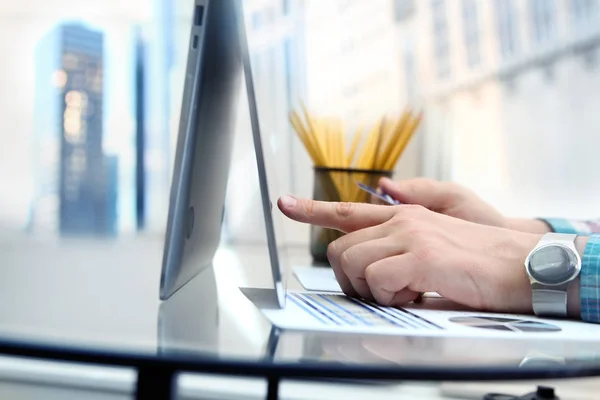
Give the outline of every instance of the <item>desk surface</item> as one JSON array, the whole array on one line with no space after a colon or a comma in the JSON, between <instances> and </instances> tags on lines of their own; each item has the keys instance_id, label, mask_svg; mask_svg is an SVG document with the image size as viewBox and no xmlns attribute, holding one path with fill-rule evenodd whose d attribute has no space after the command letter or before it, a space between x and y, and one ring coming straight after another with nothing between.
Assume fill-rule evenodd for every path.
<instances>
[{"instance_id":1,"label":"desk surface","mask_svg":"<svg viewBox=\"0 0 600 400\"><path fill-rule=\"evenodd\" d=\"M600 372L600 364L595 355L600 353L600 343L561 342L551 358L546 357L524 367L523 361L548 349L548 343L527 343L507 340L439 339L424 337L388 337L365 335L276 331L238 287L272 287L267 252L264 246L221 247L215 258L213 268L208 268L166 302L158 300L162 238L122 238L116 241L58 240L43 240L33 237L13 236L0 238L0 353L19 354L138 367L160 366L188 371L201 371L273 377L361 377L397 379L499 379L594 375ZM306 249L289 249L290 265L305 265L311 261ZM289 286L299 288L298 282L290 281Z\"/></svg>"}]
</instances>

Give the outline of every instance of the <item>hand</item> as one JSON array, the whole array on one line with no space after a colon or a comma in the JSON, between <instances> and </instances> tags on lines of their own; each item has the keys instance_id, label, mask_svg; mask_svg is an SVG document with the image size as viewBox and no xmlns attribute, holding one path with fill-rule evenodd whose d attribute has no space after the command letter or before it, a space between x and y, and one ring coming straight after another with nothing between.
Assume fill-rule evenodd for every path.
<instances>
[{"instance_id":1,"label":"hand","mask_svg":"<svg viewBox=\"0 0 600 400\"><path fill-rule=\"evenodd\" d=\"M420 292L437 292L448 300L476 309L494 311L532 313L531 287L523 263L529 253L540 239L541 235L511 231L506 229L477 224L433 212L423 207L411 205L385 206L371 204L322 202L285 196L279 199L278 206L285 215L297 221L339 230L348 233L329 245L328 257L336 277L344 293L389 306L400 306L415 299Z\"/></svg>"},{"instance_id":2,"label":"hand","mask_svg":"<svg viewBox=\"0 0 600 400\"><path fill-rule=\"evenodd\" d=\"M387 178L382 178L379 183L381 190L402 203L409 204L417 204L439 213L476 223L534 233L545 233L550 231L549 227L543 222L538 220L507 218L490 205L485 202L474 193L466 188L454 183L421 178L412 179L400 182L395 182Z\"/></svg>"}]
</instances>

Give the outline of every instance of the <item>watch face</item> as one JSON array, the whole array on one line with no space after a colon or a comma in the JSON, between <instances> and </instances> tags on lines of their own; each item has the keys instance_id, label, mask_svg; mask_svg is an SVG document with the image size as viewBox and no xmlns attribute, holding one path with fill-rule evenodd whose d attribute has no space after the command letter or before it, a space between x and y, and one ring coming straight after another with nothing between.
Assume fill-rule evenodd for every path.
<instances>
[{"instance_id":1,"label":"watch face","mask_svg":"<svg viewBox=\"0 0 600 400\"><path fill-rule=\"evenodd\" d=\"M559 284L568 281L577 271L577 260L572 254L572 250L556 245L541 247L532 254L529 261L529 270L532 277L536 280L544 284Z\"/></svg>"}]
</instances>

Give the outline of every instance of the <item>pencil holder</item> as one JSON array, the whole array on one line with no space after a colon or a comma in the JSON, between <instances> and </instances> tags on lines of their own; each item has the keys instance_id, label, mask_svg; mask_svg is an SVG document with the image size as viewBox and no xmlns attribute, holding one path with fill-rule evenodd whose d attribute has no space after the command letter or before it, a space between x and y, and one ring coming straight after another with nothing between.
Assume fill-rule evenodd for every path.
<instances>
[{"instance_id":1,"label":"pencil holder","mask_svg":"<svg viewBox=\"0 0 600 400\"><path fill-rule=\"evenodd\" d=\"M313 199L322 201L341 202L370 202L370 195L357 186L358 182L363 183L372 187L377 187L379 179L383 177L392 178L393 171L346 168L314 167ZM333 229L325 228L315 225L311 225L310 232L310 251L314 262L320 264L329 264L327 257L327 249L329 244L343 235L343 233Z\"/></svg>"}]
</instances>

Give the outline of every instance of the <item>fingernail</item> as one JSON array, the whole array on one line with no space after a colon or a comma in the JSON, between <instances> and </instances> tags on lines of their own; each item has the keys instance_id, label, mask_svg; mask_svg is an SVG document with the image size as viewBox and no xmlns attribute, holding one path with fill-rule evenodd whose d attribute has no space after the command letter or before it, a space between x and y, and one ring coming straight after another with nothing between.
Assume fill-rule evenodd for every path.
<instances>
[{"instance_id":1,"label":"fingernail","mask_svg":"<svg viewBox=\"0 0 600 400\"><path fill-rule=\"evenodd\" d=\"M297 204L297 200L293 197L289 196L285 195L287 196L282 196L281 199L282 205L286 208L293 208Z\"/></svg>"}]
</instances>

